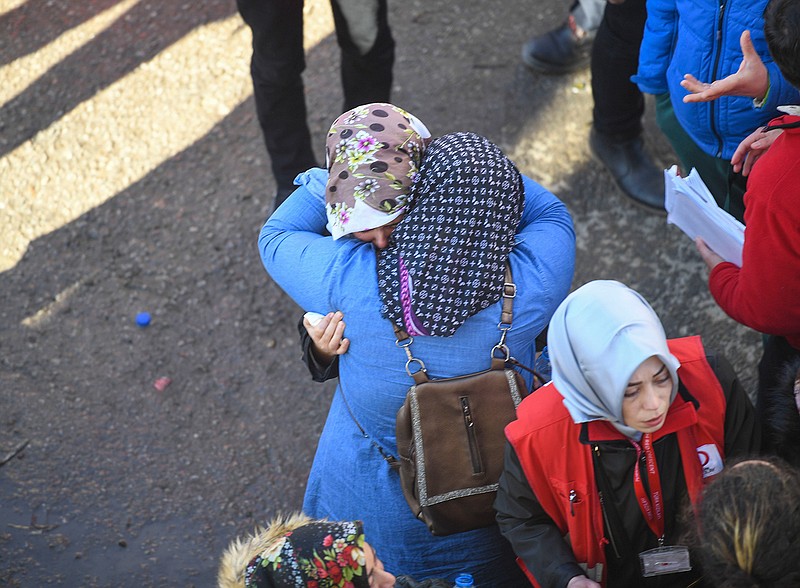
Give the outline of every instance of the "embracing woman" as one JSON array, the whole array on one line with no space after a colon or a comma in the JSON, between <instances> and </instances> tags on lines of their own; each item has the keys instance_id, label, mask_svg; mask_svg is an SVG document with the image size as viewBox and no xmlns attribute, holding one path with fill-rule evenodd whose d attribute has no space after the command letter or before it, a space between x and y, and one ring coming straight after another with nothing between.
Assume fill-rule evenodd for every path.
<instances>
[{"instance_id":1,"label":"embracing woman","mask_svg":"<svg viewBox=\"0 0 800 588\"><path fill-rule=\"evenodd\" d=\"M414 336L414 354L424 361L431 378L450 377L490 368L490 350L497 341L505 263L509 262L517 288L513 325L506 342L517 359L532 366L536 337L546 326L553 312L569 290L574 264L574 232L567 208L552 194L522 174L495 144L472 133L455 133L433 140L425 151L418 177L411 187L409 208L381 250L375 242L327 236L325 200L322 192L301 185L264 225L258 242L264 266L272 277L304 310L324 313L337 309L346 317L349 348L339 359L339 380L308 480L303 510L308 516L342 520L361 519L371 544L382 554L387 569L419 579L454 576L464 571L474 574L476 585L517 587L523 582L512 551L495 526L437 538L411 512L403 496L397 471L391 468L381 453L396 455L395 418L412 381L405 369L406 354L396 346L393 322Z\"/></svg>"}]
</instances>

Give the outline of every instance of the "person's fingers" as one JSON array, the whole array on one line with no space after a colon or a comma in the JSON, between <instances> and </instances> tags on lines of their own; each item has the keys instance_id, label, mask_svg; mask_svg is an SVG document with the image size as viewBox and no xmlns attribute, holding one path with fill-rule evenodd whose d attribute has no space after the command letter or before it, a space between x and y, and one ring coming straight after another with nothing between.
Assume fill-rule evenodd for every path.
<instances>
[{"instance_id":1,"label":"person's fingers","mask_svg":"<svg viewBox=\"0 0 800 588\"><path fill-rule=\"evenodd\" d=\"M679 83L683 88L691 92L700 92L707 88L710 85L702 82L701 82L691 74L685 74L683 80Z\"/></svg>"},{"instance_id":2,"label":"person's fingers","mask_svg":"<svg viewBox=\"0 0 800 588\"><path fill-rule=\"evenodd\" d=\"M752 148L753 144L760 140L764 136L760 130L757 130L752 133L742 140L737 148L736 152L746 153L748 151Z\"/></svg>"},{"instance_id":3,"label":"person's fingers","mask_svg":"<svg viewBox=\"0 0 800 588\"><path fill-rule=\"evenodd\" d=\"M330 313L330 319L324 331L320 335L317 345L330 354L336 354L340 345L345 326L342 313L338 311L335 313Z\"/></svg>"},{"instance_id":4,"label":"person's fingers","mask_svg":"<svg viewBox=\"0 0 800 588\"><path fill-rule=\"evenodd\" d=\"M742 51L744 59L760 59L754 47L749 30L742 31L740 38L740 44Z\"/></svg>"},{"instance_id":5,"label":"person's fingers","mask_svg":"<svg viewBox=\"0 0 800 588\"><path fill-rule=\"evenodd\" d=\"M733 171L737 174L742 168L744 162L746 158L746 152L741 153L737 150L734 154L731 159L731 163Z\"/></svg>"},{"instance_id":6,"label":"person's fingers","mask_svg":"<svg viewBox=\"0 0 800 588\"><path fill-rule=\"evenodd\" d=\"M743 176L748 176L751 171L753 166L763 153L751 151L745 161L741 172Z\"/></svg>"},{"instance_id":7,"label":"person's fingers","mask_svg":"<svg viewBox=\"0 0 800 588\"><path fill-rule=\"evenodd\" d=\"M340 345L346 325L345 325L344 321L341 320L337 322L333 335L330 342L338 347Z\"/></svg>"},{"instance_id":8,"label":"person's fingers","mask_svg":"<svg viewBox=\"0 0 800 588\"><path fill-rule=\"evenodd\" d=\"M716 255L715 253L707 244L701 237L696 237L695 240L696 248L705 261L709 255Z\"/></svg>"},{"instance_id":9,"label":"person's fingers","mask_svg":"<svg viewBox=\"0 0 800 588\"><path fill-rule=\"evenodd\" d=\"M684 81L683 79L682 84L684 83L692 85L702 85L702 83L692 74L684 74Z\"/></svg>"},{"instance_id":10,"label":"person's fingers","mask_svg":"<svg viewBox=\"0 0 800 588\"><path fill-rule=\"evenodd\" d=\"M745 176L749 175L754 165L758 160L766 151L780 134L780 130L774 129L766 132L759 130L755 131L741 142L734 153L731 162L734 172L741 173Z\"/></svg>"},{"instance_id":11,"label":"person's fingers","mask_svg":"<svg viewBox=\"0 0 800 588\"><path fill-rule=\"evenodd\" d=\"M326 317L327 320L322 336L326 341L330 341L333 337L335 333L338 324L342 317L341 313L338 311L334 313L329 313Z\"/></svg>"},{"instance_id":12,"label":"person's fingers","mask_svg":"<svg viewBox=\"0 0 800 588\"><path fill-rule=\"evenodd\" d=\"M315 346L323 350L325 346L324 340L325 338L324 334L331 320L332 313L330 313L321 319L316 325L312 326L308 319L304 318L303 323Z\"/></svg>"},{"instance_id":13,"label":"person's fingers","mask_svg":"<svg viewBox=\"0 0 800 588\"><path fill-rule=\"evenodd\" d=\"M752 150L758 148L759 138L761 136L760 131L755 131L742 140L736 149L731 159L731 163L736 173L742 168L742 165L749 156Z\"/></svg>"},{"instance_id":14,"label":"person's fingers","mask_svg":"<svg viewBox=\"0 0 800 588\"><path fill-rule=\"evenodd\" d=\"M346 338L343 338L338 348L336 353L339 355L346 353L349 348L350 342L350 340Z\"/></svg>"},{"instance_id":15,"label":"person's fingers","mask_svg":"<svg viewBox=\"0 0 800 588\"><path fill-rule=\"evenodd\" d=\"M724 259L711 249L702 238L696 236L695 241L696 247L708 269L712 270L715 266L724 261Z\"/></svg>"},{"instance_id":16,"label":"person's fingers","mask_svg":"<svg viewBox=\"0 0 800 588\"><path fill-rule=\"evenodd\" d=\"M697 250L701 252L705 250L708 250L708 246L702 238L698 236L698 237L695 238L695 243Z\"/></svg>"},{"instance_id":17,"label":"person's fingers","mask_svg":"<svg viewBox=\"0 0 800 588\"><path fill-rule=\"evenodd\" d=\"M738 72L722 79L709 83L700 82L690 74L685 74L684 79L679 84L690 93L683 97L683 103L692 103L712 101L722 96L729 95L737 95L737 87L742 83L742 73Z\"/></svg>"},{"instance_id":18,"label":"person's fingers","mask_svg":"<svg viewBox=\"0 0 800 588\"><path fill-rule=\"evenodd\" d=\"M710 84L706 84L707 87L701 91L694 93L687 94L683 99L684 103L703 102L712 101L726 94L734 86L735 82L732 75L722 80L718 80Z\"/></svg>"}]
</instances>

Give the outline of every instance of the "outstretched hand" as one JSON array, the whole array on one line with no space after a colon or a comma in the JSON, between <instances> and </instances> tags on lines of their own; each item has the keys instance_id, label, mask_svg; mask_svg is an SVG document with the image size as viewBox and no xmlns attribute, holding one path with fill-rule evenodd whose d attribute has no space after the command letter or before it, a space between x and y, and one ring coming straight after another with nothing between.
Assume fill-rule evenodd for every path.
<instances>
[{"instance_id":1,"label":"outstretched hand","mask_svg":"<svg viewBox=\"0 0 800 588\"><path fill-rule=\"evenodd\" d=\"M303 320L303 324L312 340L312 349L318 360L325 364L330 364L336 355L342 355L348 350L350 342L343 334L346 326L341 311L330 312L315 325L311 324L306 316Z\"/></svg>"},{"instance_id":2,"label":"outstretched hand","mask_svg":"<svg viewBox=\"0 0 800 588\"><path fill-rule=\"evenodd\" d=\"M744 176L748 176L754 164L768 149L775 140L783 131L783 129L773 129L766 132L760 127L743 140L738 146L732 157L731 162L734 172L740 173Z\"/></svg>"},{"instance_id":3,"label":"outstretched hand","mask_svg":"<svg viewBox=\"0 0 800 588\"><path fill-rule=\"evenodd\" d=\"M745 30L740 37L740 43L743 55L743 59L737 72L726 77L709 84L698 80L691 74L686 74L680 85L690 93L682 98L685 103L705 102L714 100L722 96L744 96L759 100L765 97L769 88L769 75L766 67L754 47L751 39L750 32Z\"/></svg>"}]
</instances>

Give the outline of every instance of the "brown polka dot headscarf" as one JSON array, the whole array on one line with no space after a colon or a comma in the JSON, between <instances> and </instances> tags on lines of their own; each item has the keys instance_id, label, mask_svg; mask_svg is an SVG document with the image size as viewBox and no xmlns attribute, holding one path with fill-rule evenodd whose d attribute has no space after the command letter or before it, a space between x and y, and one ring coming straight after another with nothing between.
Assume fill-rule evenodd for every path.
<instances>
[{"instance_id":1,"label":"brown polka dot headscarf","mask_svg":"<svg viewBox=\"0 0 800 588\"><path fill-rule=\"evenodd\" d=\"M524 207L525 197L521 173L499 148L484 137L464 132L445 135L433 141L426 150L417 182L412 187L412 201L408 213L392 232L388 247L380 251L378 266L378 284L383 304L382 314L411 335L449 336L472 315L498 301L503 289L505 265L515 241L515 235Z\"/></svg>"},{"instance_id":2,"label":"brown polka dot headscarf","mask_svg":"<svg viewBox=\"0 0 800 588\"><path fill-rule=\"evenodd\" d=\"M330 128L326 143L326 157L329 176L325 194L328 229L335 239L354 232L369 230L385 225L403 214L409 202L409 191L417 175L426 140L431 136L428 130L416 117L396 106L384 103L372 103L357 107L339 116Z\"/></svg>"}]
</instances>

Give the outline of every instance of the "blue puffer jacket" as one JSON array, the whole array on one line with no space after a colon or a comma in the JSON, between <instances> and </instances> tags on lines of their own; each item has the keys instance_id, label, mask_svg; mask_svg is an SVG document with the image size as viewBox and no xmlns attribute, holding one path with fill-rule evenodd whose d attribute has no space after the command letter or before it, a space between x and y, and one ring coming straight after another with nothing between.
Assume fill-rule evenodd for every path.
<instances>
[{"instance_id":1,"label":"blue puffer jacket","mask_svg":"<svg viewBox=\"0 0 800 588\"><path fill-rule=\"evenodd\" d=\"M647 20L640 52L638 73L631 79L644 92L654 94L670 93L676 116L685 130L705 152L714 156L729 159L742 139L777 115L776 106L799 103L800 93L784 79L769 54L763 30L763 12L768 0L647 0ZM768 69L770 85L767 101L761 108L754 108L752 99L744 97L723 97L711 102L687 104L681 100L688 92L679 85L685 74L690 73L703 83L718 80L736 72L742 61L740 37L744 30L749 30L755 48Z\"/></svg>"}]
</instances>

